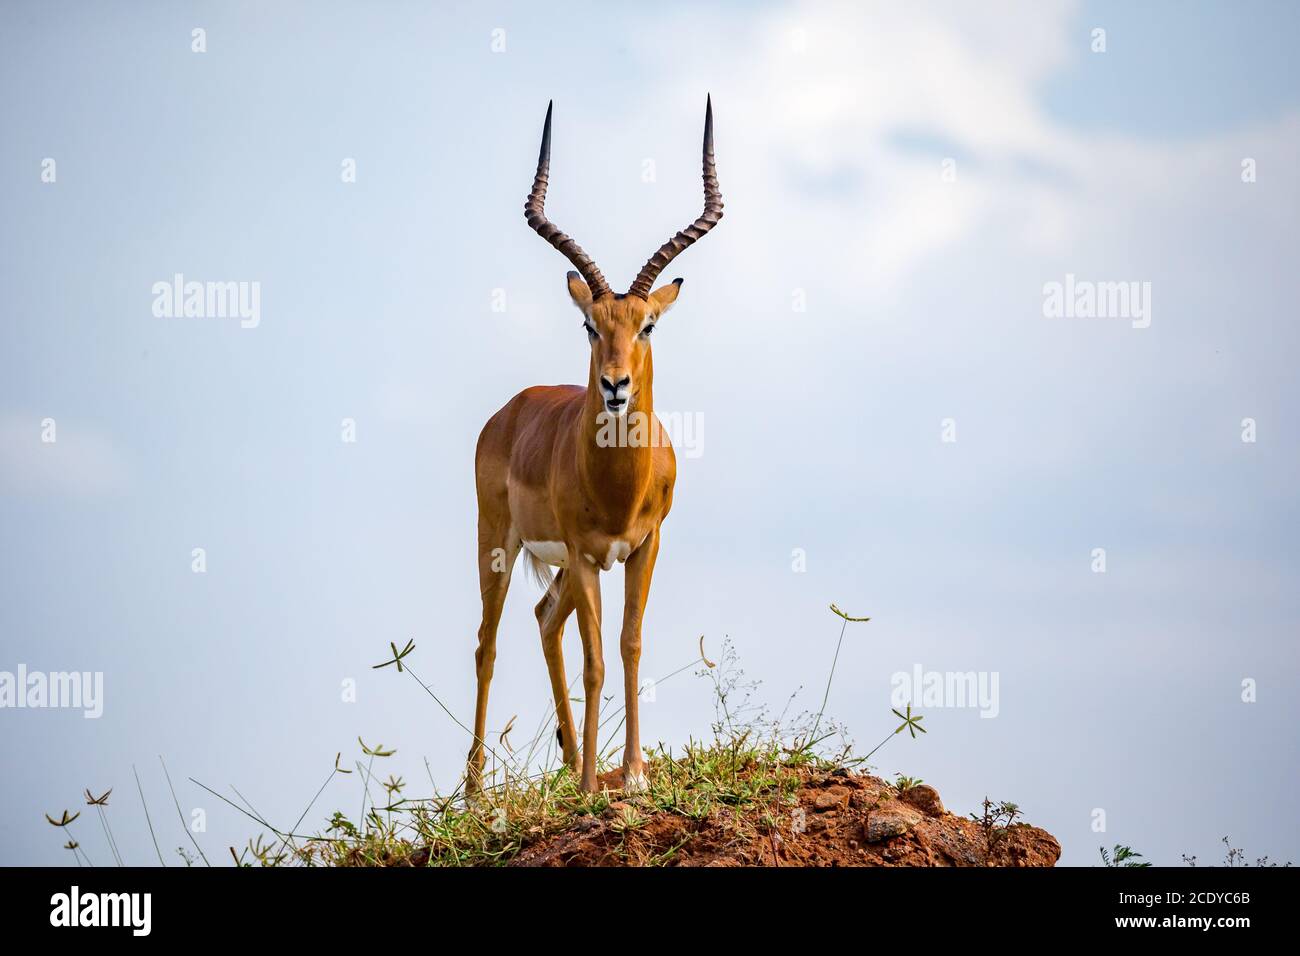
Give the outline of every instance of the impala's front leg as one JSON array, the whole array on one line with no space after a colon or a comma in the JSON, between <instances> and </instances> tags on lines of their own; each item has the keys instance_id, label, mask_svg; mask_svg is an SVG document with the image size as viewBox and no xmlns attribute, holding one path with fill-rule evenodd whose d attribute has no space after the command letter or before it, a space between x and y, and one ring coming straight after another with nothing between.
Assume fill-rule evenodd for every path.
<instances>
[{"instance_id":1,"label":"impala's front leg","mask_svg":"<svg viewBox=\"0 0 1300 956\"><path fill-rule=\"evenodd\" d=\"M595 792L597 788L597 773L600 696L603 685L604 669L601 633L601 598L598 568L576 549L569 548L568 574L584 651L583 681L584 687L584 710L581 788L587 792Z\"/></svg>"},{"instance_id":2,"label":"impala's front leg","mask_svg":"<svg viewBox=\"0 0 1300 956\"><path fill-rule=\"evenodd\" d=\"M620 644L624 674L625 694L626 737L623 762L624 790L629 793L645 790L647 783L639 734L639 667L642 621L659 547L659 530L657 526L625 563L625 609Z\"/></svg>"}]
</instances>

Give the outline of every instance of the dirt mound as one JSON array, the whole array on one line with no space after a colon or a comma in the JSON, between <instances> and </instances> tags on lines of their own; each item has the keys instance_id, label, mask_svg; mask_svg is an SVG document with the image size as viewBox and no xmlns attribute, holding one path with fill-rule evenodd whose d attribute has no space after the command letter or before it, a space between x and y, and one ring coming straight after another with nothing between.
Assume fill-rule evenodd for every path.
<instances>
[{"instance_id":1,"label":"dirt mound","mask_svg":"<svg viewBox=\"0 0 1300 956\"><path fill-rule=\"evenodd\" d=\"M581 817L568 829L542 837L523 848L510 865L521 866L1053 866L1061 855L1059 842L1044 830L1024 824L992 826L947 812L934 788L921 784L902 791L880 778L839 770L827 773L804 769L792 803L714 809L699 820L666 810L653 812L631 800L615 801L598 816ZM613 790L622 785L617 773L604 776L601 782Z\"/></svg>"}]
</instances>

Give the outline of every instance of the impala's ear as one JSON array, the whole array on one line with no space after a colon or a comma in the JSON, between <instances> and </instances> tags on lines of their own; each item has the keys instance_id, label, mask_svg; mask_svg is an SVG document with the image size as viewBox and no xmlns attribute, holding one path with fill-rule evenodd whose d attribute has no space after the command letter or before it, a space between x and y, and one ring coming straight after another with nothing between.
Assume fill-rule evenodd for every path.
<instances>
[{"instance_id":1,"label":"impala's ear","mask_svg":"<svg viewBox=\"0 0 1300 956\"><path fill-rule=\"evenodd\" d=\"M592 304L592 296L588 286L576 271L569 271L567 277L568 291L574 303L585 314L589 316Z\"/></svg>"},{"instance_id":2,"label":"impala's ear","mask_svg":"<svg viewBox=\"0 0 1300 956\"><path fill-rule=\"evenodd\" d=\"M684 280L678 277L670 283L663 286L651 293L650 301L655 308L656 314L661 315L669 309L677 299L680 288Z\"/></svg>"}]
</instances>

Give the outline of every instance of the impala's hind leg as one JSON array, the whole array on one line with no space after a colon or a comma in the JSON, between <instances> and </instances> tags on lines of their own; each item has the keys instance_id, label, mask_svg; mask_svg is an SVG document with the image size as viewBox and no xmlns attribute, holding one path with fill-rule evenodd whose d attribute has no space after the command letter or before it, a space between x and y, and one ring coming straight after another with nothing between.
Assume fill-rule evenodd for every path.
<instances>
[{"instance_id":1,"label":"impala's hind leg","mask_svg":"<svg viewBox=\"0 0 1300 956\"><path fill-rule=\"evenodd\" d=\"M475 654L477 682L474 734L467 762L466 793L475 793L481 789L489 686L492 678L496 653L497 630L513 567L520 549L520 540L511 527L494 527L480 516L479 535L479 574L482 603L482 619L478 634L478 646Z\"/></svg>"},{"instance_id":2,"label":"impala's hind leg","mask_svg":"<svg viewBox=\"0 0 1300 956\"><path fill-rule=\"evenodd\" d=\"M554 696L558 730L564 761L576 775L582 774L562 650L562 640L565 621L574 609L573 599L566 585L566 573L560 569L551 587L538 603L535 612L540 628L542 644Z\"/></svg>"}]
</instances>

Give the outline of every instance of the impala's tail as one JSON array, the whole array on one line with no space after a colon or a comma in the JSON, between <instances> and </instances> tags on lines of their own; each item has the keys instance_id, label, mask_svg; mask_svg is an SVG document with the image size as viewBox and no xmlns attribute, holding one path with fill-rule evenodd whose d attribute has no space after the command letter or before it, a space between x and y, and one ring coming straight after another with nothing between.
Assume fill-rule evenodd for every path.
<instances>
[{"instance_id":1,"label":"impala's tail","mask_svg":"<svg viewBox=\"0 0 1300 956\"><path fill-rule=\"evenodd\" d=\"M549 565L526 548L524 548L528 574L539 587L549 592L554 588L554 577Z\"/></svg>"},{"instance_id":2,"label":"impala's tail","mask_svg":"<svg viewBox=\"0 0 1300 956\"><path fill-rule=\"evenodd\" d=\"M551 629L554 614L559 603L560 577L552 573L551 566L526 549L525 550L529 576L546 591L537 609L538 621L544 634Z\"/></svg>"}]
</instances>

